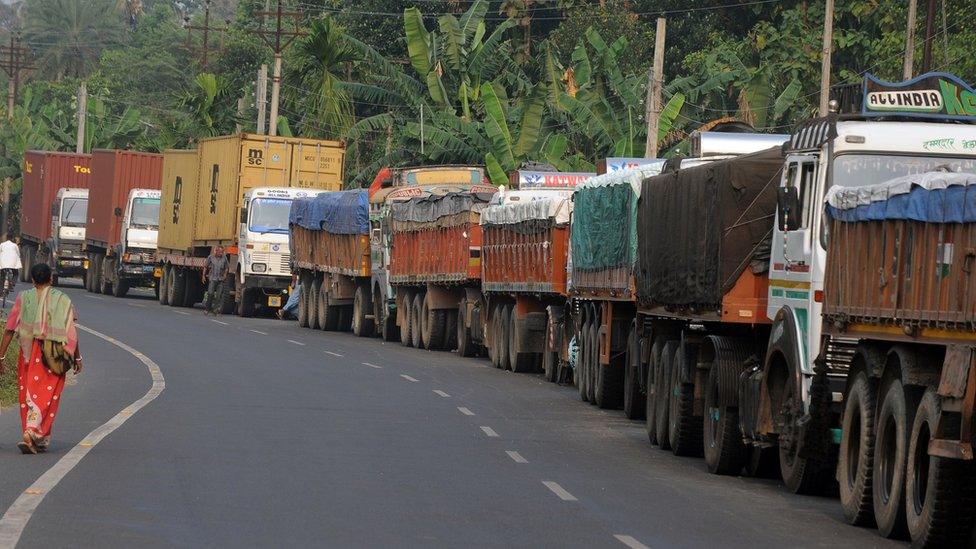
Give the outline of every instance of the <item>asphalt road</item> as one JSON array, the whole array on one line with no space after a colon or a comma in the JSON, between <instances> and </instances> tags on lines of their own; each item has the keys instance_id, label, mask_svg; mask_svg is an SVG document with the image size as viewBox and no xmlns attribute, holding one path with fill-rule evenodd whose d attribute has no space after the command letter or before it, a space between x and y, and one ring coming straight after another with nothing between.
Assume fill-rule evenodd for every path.
<instances>
[{"instance_id":1,"label":"asphalt road","mask_svg":"<svg viewBox=\"0 0 976 549\"><path fill-rule=\"evenodd\" d=\"M898 547L870 530L845 526L837 500L789 495L775 481L710 476L701 460L678 458L647 445L642 424L580 402L574 389L546 383L540 377L496 371L484 360L403 348L395 344L299 328L295 322L203 316L202 311L161 307L147 294L119 300L69 288L82 324L117 339L157 362L165 378L166 390L93 448L44 498L22 532L21 546L128 546L541 547ZM146 393L152 383L145 365L128 352L87 333L80 335L87 368L65 391L50 454L24 457L15 449L20 424L16 408L0 412L0 505L3 510L90 432Z\"/></svg>"}]
</instances>

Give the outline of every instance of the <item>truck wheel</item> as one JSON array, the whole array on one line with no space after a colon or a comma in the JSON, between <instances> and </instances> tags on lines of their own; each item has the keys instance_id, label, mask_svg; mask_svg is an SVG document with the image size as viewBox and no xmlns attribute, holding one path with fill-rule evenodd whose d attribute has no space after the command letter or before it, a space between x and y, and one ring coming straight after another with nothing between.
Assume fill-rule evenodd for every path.
<instances>
[{"instance_id":1,"label":"truck wheel","mask_svg":"<svg viewBox=\"0 0 976 549\"><path fill-rule=\"evenodd\" d=\"M242 288L240 291L240 299L237 304L237 315L244 318L253 317L255 313L256 305L256 292L254 289Z\"/></svg>"},{"instance_id":2,"label":"truck wheel","mask_svg":"<svg viewBox=\"0 0 976 549\"><path fill-rule=\"evenodd\" d=\"M399 330L396 324L396 312L392 313L387 310L386 300L377 287L373 294L373 301L374 319L383 340L389 342L400 340Z\"/></svg>"},{"instance_id":3,"label":"truck wheel","mask_svg":"<svg viewBox=\"0 0 976 549\"><path fill-rule=\"evenodd\" d=\"M960 418L959 414L942 412L935 387L930 387L925 391L915 416L911 432L907 467L906 500L907 525L914 547L964 547L970 542L976 502L972 488L976 479L972 462L932 456L928 454L928 447L938 427L941 415L942 439L958 440L960 429Z\"/></svg>"},{"instance_id":4,"label":"truck wheel","mask_svg":"<svg viewBox=\"0 0 976 549\"><path fill-rule=\"evenodd\" d=\"M408 347L412 346L412 331L413 327L411 324L412 320L413 294L407 293L402 301L403 306L397 310L397 315L402 317L402 321L399 334L402 345Z\"/></svg>"},{"instance_id":5,"label":"truck wheel","mask_svg":"<svg viewBox=\"0 0 976 549\"><path fill-rule=\"evenodd\" d=\"M236 277L228 280L225 286L222 303L220 305L220 313L223 315L227 315L235 313L236 307L236 302L237 280ZM192 299L191 283L188 281L187 288L188 286L187 297L188 299Z\"/></svg>"},{"instance_id":6,"label":"truck wheel","mask_svg":"<svg viewBox=\"0 0 976 549\"><path fill-rule=\"evenodd\" d=\"M476 346L471 338L471 332L466 322L466 301L462 301L456 314L457 348L459 357L473 357L476 353Z\"/></svg>"},{"instance_id":7,"label":"truck wheel","mask_svg":"<svg viewBox=\"0 0 976 549\"><path fill-rule=\"evenodd\" d=\"M790 374L785 384L782 409L777 423L780 427L779 442L779 457L781 477L788 490L796 494L812 495L826 492L830 481L827 465L820 461L802 457L797 454L798 444L798 400L796 393L796 386Z\"/></svg>"},{"instance_id":8,"label":"truck wheel","mask_svg":"<svg viewBox=\"0 0 976 549\"><path fill-rule=\"evenodd\" d=\"M596 335L594 369L595 382L594 387L595 404L602 409L619 409L623 404L626 362L626 354L622 365L620 360L611 360L609 364L601 364L600 359L599 340L600 342L599 329L597 326Z\"/></svg>"},{"instance_id":9,"label":"truck wheel","mask_svg":"<svg viewBox=\"0 0 976 549\"><path fill-rule=\"evenodd\" d=\"M720 406L718 372L718 365L713 365L708 374L705 392L705 413L703 429L703 441L705 462L710 473L720 475L736 475L740 473L746 461L747 449L743 442L738 422L738 408Z\"/></svg>"},{"instance_id":10,"label":"truck wheel","mask_svg":"<svg viewBox=\"0 0 976 549\"><path fill-rule=\"evenodd\" d=\"M352 330L355 335L359 337L369 337L373 335L375 325L373 320L367 318L368 312L371 308L371 297L368 290L365 286L359 286L356 290L354 298L352 325Z\"/></svg>"},{"instance_id":11,"label":"truck wheel","mask_svg":"<svg viewBox=\"0 0 976 549\"><path fill-rule=\"evenodd\" d=\"M170 305L176 307L183 307L186 295L186 284L189 274L186 269L179 267L173 267L170 274L170 288L169 292L170 300Z\"/></svg>"},{"instance_id":12,"label":"truck wheel","mask_svg":"<svg viewBox=\"0 0 976 549\"><path fill-rule=\"evenodd\" d=\"M496 368L501 368L499 340L501 340L501 336L500 332L501 328L501 307L497 304L493 305L489 321L490 323L489 337L487 342L489 350L489 359L492 366Z\"/></svg>"},{"instance_id":13,"label":"truck wheel","mask_svg":"<svg viewBox=\"0 0 976 549\"><path fill-rule=\"evenodd\" d=\"M599 367L599 343L598 334L599 320L594 320L590 326L589 350L588 354L589 358L587 370L587 392L588 400L591 405L596 405L596 389L597 371ZM594 315L594 319L598 319L600 315Z\"/></svg>"},{"instance_id":14,"label":"truck wheel","mask_svg":"<svg viewBox=\"0 0 976 549\"><path fill-rule=\"evenodd\" d=\"M113 286L112 290L112 294L114 297L121 298L126 296L128 292L129 288L129 284L127 280L122 279L118 279Z\"/></svg>"},{"instance_id":15,"label":"truck wheel","mask_svg":"<svg viewBox=\"0 0 976 549\"><path fill-rule=\"evenodd\" d=\"M511 315L509 307L503 304L499 306L496 312L498 320L497 329L493 335L496 341L497 368L504 370L508 369L509 357L509 347L507 339L509 334L510 328Z\"/></svg>"},{"instance_id":16,"label":"truck wheel","mask_svg":"<svg viewBox=\"0 0 976 549\"><path fill-rule=\"evenodd\" d=\"M314 330L320 328L318 311L321 305L320 293L321 283L320 279L314 278L308 286L309 290L308 301L308 327Z\"/></svg>"},{"instance_id":17,"label":"truck wheel","mask_svg":"<svg viewBox=\"0 0 976 549\"><path fill-rule=\"evenodd\" d=\"M703 422L702 418L694 416L694 384L682 382L682 372L686 370L686 362L692 360L688 356L687 347L682 344L676 352L671 371L672 379L671 385L672 389L669 413L669 429L670 443L673 453L678 456L701 456L703 452L702 433Z\"/></svg>"},{"instance_id":18,"label":"truck wheel","mask_svg":"<svg viewBox=\"0 0 976 549\"><path fill-rule=\"evenodd\" d=\"M633 325L628 336L627 349L625 359L625 365L623 395L623 407L625 415L628 419L637 420L644 419L645 409L645 395L640 392L640 340L637 336L636 325Z\"/></svg>"},{"instance_id":19,"label":"truck wheel","mask_svg":"<svg viewBox=\"0 0 976 549\"><path fill-rule=\"evenodd\" d=\"M318 324L318 328L327 331L339 331L343 329L342 314L342 307L331 303L330 294L324 280L318 290L318 302L317 306Z\"/></svg>"},{"instance_id":20,"label":"truck wheel","mask_svg":"<svg viewBox=\"0 0 976 549\"><path fill-rule=\"evenodd\" d=\"M904 490L907 463L908 441L918 403L910 388L905 388L899 379L891 379L883 395L876 425L876 441L872 475L874 515L879 531L883 536L890 538L903 538L907 533Z\"/></svg>"},{"instance_id":21,"label":"truck wheel","mask_svg":"<svg viewBox=\"0 0 976 549\"><path fill-rule=\"evenodd\" d=\"M444 341L446 333L446 316L445 311L430 308L425 298L421 305L420 313L421 331L421 338L423 347L428 350L442 350L444 346Z\"/></svg>"},{"instance_id":22,"label":"truck wheel","mask_svg":"<svg viewBox=\"0 0 976 549\"><path fill-rule=\"evenodd\" d=\"M169 302L168 287L170 269L168 265L164 265L161 269L161 276L158 285L159 292L158 293L158 300L160 305L168 306Z\"/></svg>"},{"instance_id":23,"label":"truck wheel","mask_svg":"<svg viewBox=\"0 0 976 549\"><path fill-rule=\"evenodd\" d=\"M112 295L112 276L114 269L113 261L103 256L100 256L99 279L99 292L104 295Z\"/></svg>"},{"instance_id":24,"label":"truck wheel","mask_svg":"<svg viewBox=\"0 0 976 549\"><path fill-rule=\"evenodd\" d=\"M547 381L555 383L558 382L559 370L559 356L557 351L553 348L553 344L556 340L555 336L557 328L556 323L551 315L548 315L543 347L542 367L544 376Z\"/></svg>"},{"instance_id":25,"label":"truck wheel","mask_svg":"<svg viewBox=\"0 0 976 549\"><path fill-rule=\"evenodd\" d=\"M655 435L661 450L671 450L669 427L670 391L670 385L673 362L679 345L679 341L671 340L666 343L663 349L655 381L656 406L655 411Z\"/></svg>"},{"instance_id":26,"label":"truck wheel","mask_svg":"<svg viewBox=\"0 0 976 549\"><path fill-rule=\"evenodd\" d=\"M575 381L580 398L584 402L588 402L588 388L589 350L590 344L589 339L590 329L590 322L587 320L583 322L578 338L576 367L574 372L575 376Z\"/></svg>"},{"instance_id":27,"label":"truck wheel","mask_svg":"<svg viewBox=\"0 0 976 549\"><path fill-rule=\"evenodd\" d=\"M444 348L445 351L453 351L457 348L458 342L458 310L443 310L446 317L446 322Z\"/></svg>"},{"instance_id":28,"label":"truck wheel","mask_svg":"<svg viewBox=\"0 0 976 549\"><path fill-rule=\"evenodd\" d=\"M848 523L854 525L870 525L875 517L872 505L872 487L873 461L875 453L875 434L874 423L877 397L874 382L868 378L867 373L862 370L857 373L853 379L845 399L845 406L842 418L842 431L837 470L837 477L841 504Z\"/></svg>"},{"instance_id":29,"label":"truck wheel","mask_svg":"<svg viewBox=\"0 0 976 549\"><path fill-rule=\"evenodd\" d=\"M299 327L309 328L309 309L310 287L310 282L304 280L300 288L300 294L298 302L298 309L297 314Z\"/></svg>"},{"instance_id":30,"label":"truck wheel","mask_svg":"<svg viewBox=\"0 0 976 549\"><path fill-rule=\"evenodd\" d=\"M414 298L411 310L411 326L412 330L411 337L411 345L415 348L419 349L423 348L422 334L423 332L423 306L425 295L424 293L418 293Z\"/></svg>"},{"instance_id":31,"label":"truck wheel","mask_svg":"<svg viewBox=\"0 0 976 549\"><path fill-rule=\"evenodd\" d=\"M656 394L657 388L656 384L658 372L660 369L661 357L666 341L661 337L656 337L652 345L649 359L647 377L647 394L645 398L645 426L648 437L649 443L653 445L658 444L656 426L656 411L657 407Z\"/></svg>"}]
</instances>

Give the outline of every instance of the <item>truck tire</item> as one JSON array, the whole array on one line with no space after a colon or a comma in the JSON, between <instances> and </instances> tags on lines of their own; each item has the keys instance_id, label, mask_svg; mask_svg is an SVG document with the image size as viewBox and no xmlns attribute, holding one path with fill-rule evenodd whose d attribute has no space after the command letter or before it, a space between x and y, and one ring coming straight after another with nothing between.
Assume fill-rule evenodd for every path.
<instances>
[{"instance_id":1,"label":"truck tire","mask_svg":"<svg viewBox=\"0 0 976 549\"><path fill-rule=\"evenodd\" d=\"M168 286L169 272L169 265L164 265L161 269L161 276L158 282L158 298L159 304L165 306L169 304Z\"/></svg>"},{"instance_id":2,"label":"truck tire","mask_svg":"<svg viewBox=\"0 0 976 549\"><path fill-rule=\"evenodd\" d=\"M456 316L456 322L457 340L456 344L459 357L473 357L476 353L476 346L472 340L470 328L467 324L466 319L466 301L462 301L459 306Z\"/></svg>"},{"instance_id":3,"label":"truck tire","mask_svg":"<svg viewBox=\"0 0 976 549\"><path fill-rule=\"evenodd\" d=\"M652 345L648 363L647 382L647 393L645 399L645 426L650 445L658 445L656 426L656 411L657 407L656 394L657 389L656 384L658 372L660 368L661 357L666 342L663 337L657 336Z\"/></svg>"},{"instance_id":4,"label":"truck tire","mask_svg":"<svg viewBox=\"0 0 976 549\"><path fill-rule=\"evenodd\" d=\"M842 431L837 470L840 500L847 522L852 525L863 526L872 525L874 517L872 490L873 462L875 451L875 418L877 391L873 380L869 379L866 371L860 370L855 374L845 399L845 406L841 422Z\"/></svg>"},{"instance_id":5,"label":"truck tire","mask_svg":"<svg viewBox=\"0 0 976 549\"><path fill-rule=\"evenodd\" d=\"M240 290L240 299L237 304L236 312L239 317L246 318L253 317L256 309L256 293L254 289L244 288Z\"/></svg>"},{"instance_id":6,"label":"truck tire","mask_svg":"<svg viewBox=\"0 0 976 549\"><path fill-rule=\"evenodd\" d=\"M408 347L412 346L412 330L413 326L411 325L412 317L413 296L411 293L407 293L402 301L403 306L397 310L398 317L402 316L402 321L399 332L401 345Z\"/></svg>"},{"instance_id":7,"label":"truck tire","mask_svg":"<svg viewBox=\"0 0 976 549\"><path fill-rule=\"evenodd\" d=\"M612 359L610 363L605 365L600 362L599 340L600 342L599 328L598 326L596 331L597 337L595 347L594 374L595 379L594 388L595 404L602 409L619 409L623 404L626 363L622 364L618 360L616 365Z\"/></svg>"},{"instance_id":8,"label":"truck tire","mask_svg":"<svg viewBox=\"0 0 976 549\"><path fill-rule=\"evenodd\" d=\"M299 326L305 328L309 328L309 308L310 286L310 282L304 280L299 289L300 293L298 304L297 318Z\"/></svg>"},{"instance_id":9,"label":"truck tire","mask_svg":"<svg viewBox=\"0 0 976 549\"><path fill-rule=\"evenodd\" d=\"M321 285L321 281L315 277L308 286L309 290L307 311L308 309L308 327L314 330L320 328L318 311L321 305L320 293Z\"/></svg>"},{"instance_id":10,"label":"truck tire","mask_svg":"<svg viewBox=\"0 0 976 549\"><path fill-rule=\"evenodd\" d=\"M915 416L911 432L907 467L906 502L907 526L914 547L964 547L970 542L976 505L976 495L972 489L976 476L972 462L928 455L928 446L942 418L942 439L958 439L960 431L960 418L958 414L942 412L935 386L925 391Z\"/></svg>"},{"instance_id":11,"label":"truck tire","mask_svg":"<svg viewBox=\"0 0 976 549\"><path fill-rule=\"evenodd\" d=\"M112 294L114 297L121 298L125 297L127 295L129 288L129 282L124 279L118 279L113 286L112 290Z\"/></svg>"},{"instance_id":12,"label":"truck tire","mask_svg":"<svg viewBox=\"0 0 976 549\"><path fill-rule=\"evenodd\" d=\"M423 330L423 305L425 298L425 293L419 293L413 297L413 303L411 309L411 345L415 348L419 349L423 348L422 334Z\"/></svg>"},{"instance_id":13,"label":"truck tire","mask_svg":"<svg viewBox=\"0 0 976 549\"><path fill-rule=\"evenodd\" d=\"M498 320L497 329L493 335L496 340L496 351L498 363L496 367L503 370L507 370L509 359L509 347L507 338L510 330L509 326L511 318L510 309L507 305L502 304L498 308L496 312Z\"/></svg>"},{"instance_id":14,"label":"truck tire","mask_svg":"<svg viewBox=\"0 0 976 549\"><path fill-rule=\"evenodd\" d=\"M382 340L389 342L398 341L400 336L398 327L396 324L396 312L391 313L387 308L386 299L377 286L372 294L373 298L373 302L374 320L381 336Z\"/></svg>"},{"instance_id":15,"label":"truck tire","mask_svg":"<svg viewBox=\"0 0 976 549\"><path fill-rule=\"evenodd\" d=\"M499 345L501 339L501 307L497 304L493 304L489 321L490 325L489 335L487 343L488 348L489 360L492 366L496 368L501 368L501 363L500 359L501 353Z\"/></svg>"},{"instance_id":16,"label":"truck tire","mask_svg":"<svg viewBox=\"0 0 976 549\"><path fill-rule=\"evenodd\" d=\"M318 293L318 302L316 310L318 317L318 328L322 330L331 331L342 331L343 327L342 316L342 307L332 303L330 293L324 282L319 286Z\"/></svg>"},{"instance_id":17,"label":"truck tire","mask_svg":"<svg viewBox=\"0 0 976 549\"><path fill-rule=\"evenodd\" d=\"M911 388L905 388L899 379L895 378L886 383L884 393L878 396L882 399L876 423L876 437L872 476L874 516L879 531L884 537L902 539L907 535L905 494L904 490L907 465L908 444L914 418L918 405L917 398Z\"/></svg>"},{"instance_id":18,"label":"truck tire","mask_svg":"<svg viewBox=\"0 0 976 549\"><path fill-rule=\"evenodd\" d=\"M625 358L625 366L623 388L623 408L626 418L634 420L644 420L645 408L645 396L640 389L640 375L641 371L640 364L640 340L637 335L636 325L632 325L629 333Z\"/></svg>"},{"instance_id":19,"label":"truck tire","mask_svg":"<svg viewBox=\"0 0 976 549\"><path fill-rule=\"evenodd\" d=\"M703 440L705 462L710 473L720 475L736 475L741 472L748 456L748 450L744 443L738 421L738 408L721 406L719 400L718 366L713 366L709 372L705 389Z\"/></svg>"},{"instance_id":20,"label":"truck tire","mask_svg":"<svg viewBox=\"0 0 976 549\"><path fill-rule=\"evenodd\" d=\"M672 370L672 366L679 344L678 340L670 340L664 345L655 382L656 403L655 412L655 435L660 448L664 450L671 450L669 427L670 393L670 386Z\"/></svg>"},{"instance_id":21,"label":"truck tire","mask_svg":"<svg viewBox=\"0 0 976 549\"><path fill-rule=\"evenodd\" d=\"M113 260L103 256L98 256L100 257L99 261L100 265L99 270L99 293L106 295L111 295L113 283L112 276L114 271Z\"/></svg>"},{"instance_id":22,"label":"truck tire","mask_svg":"<svg viewBox=\"0 0 976 549\"><path fill-rule=\"evenodd\" d=\"M449 309L444 311L446 318L446 325L444 350L450 352L454 351L457 347L458 343L458 311Z\"/></svg>"},{"instance_id":23,"label":"truck tire","mask_svg":"<svg viewBox=\"0 0 976 549\"><path fill-rule=\"evenodd\" d=\"M367 287L363 286L359 286L356 290L354 298L352 325L352 330L355 335L359 337L372 337L375 326L374 320L368 319L367 316L371 308L371 296Z\"/></svg>"},{"instance_id":24,"label":"truck tire","mask_svg":"<svg viewBox=\"0 0 976 549\"><path fill-rule=\"evenodd\" d=\"M171 271L170 276L170 289L169 293L170 299L170 305L176 307L183 307L186 298L187 282L189 275L188 271L184 268L174 266Z\"/></svg>"},{"instance_id":25,"label":"truck tire","mask_svg":"<svg viewBox=\"0 0 976 549\"><path fill-rule=\"evenodd\" d=\"M587 387L587 393L590 405L597 405L596 398L596 391L597 371L600 366L599 361L599 339L598 335L599 323L599 315L594 315L594 320L590 326L590 344L588 368Z\"/></svg>"},{"instance_id":26,"label":"truck tire","mask_svg":"<svg viewBox=\"0 0 976 549\"><path fill-rule=\"evenodd\" d=\"M830 473L831 469L827 463L797 455L795 445L791 440L798 436L796 421L779 420L784 425L783 429L790 432L780 432L779 457L780 475L787 489L796 494L813 495L825 493L831 482ZM791 376L788 376L784 391L783 402L783 410L790 410L795 408L794 401L796 397L796 386ZM785 435L787 444L783 444Z\"/></svg>"},{"instance_id":27,"label":"truck tire","mask_svg":"<svg viewBox=\"0 0 976 549\"><path fill-rule=\"evenodd\" d=\"M589 395L588 391L589 367L590 354L589 350L590 344L589 340L590 336L590 324L589 320L585 320L581 327L578 339L577 357L576 366L574 373L575 381L580 398L584 402L588 402Z\"/></svg>"},{"instance_id":28,"label":"truck tire","mask_svg":"<svg viewBox=\"0 0 976 549\"><path fill-rule=\"evenodd\" d=\"M226 283L222 301L220 305L220 313L223 315L227 315L235 313L236 309L236 293L238 290L236 277L232 278L229 277ZM188 299L192 299L192 293L194 292L189 291L190 283L187 283L188 289L187 295Z\"/></svg>"},{"instance_id":29,"label":"truck tire","mask_svg":"<svg viewBox=\"0 0 976 549\"><path fill-rule=\"evenodd\" d=\"M676 352L671 369L672 380L671 385L672 389L669 413L669 434L672 451L676 456L698 457L703 454L702 432L703 422L702 418L694 416L694 384L681 381L682 371L686 370L686 361L690 360L686 346L682 344Z\"/></svg>"},{"instance_id":30,"label":"truck tire","mask_svg":"<svg viewBox=\"0 0 976 549\"><path fill-rule=\"evenodd\" d=\"M430 308L425 299L421 305L420 313L421 333L422 347L428 350L438 351L443 349L446 332L446 316L445 311Z\"/></svg>"}]
</instances>

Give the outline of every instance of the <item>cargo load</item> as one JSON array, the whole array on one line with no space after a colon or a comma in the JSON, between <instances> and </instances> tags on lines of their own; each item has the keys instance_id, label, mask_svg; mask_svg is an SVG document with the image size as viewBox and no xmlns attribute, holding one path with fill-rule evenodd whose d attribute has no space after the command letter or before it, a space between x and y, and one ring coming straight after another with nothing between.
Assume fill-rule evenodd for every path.
<instances>
[{"instance_id":1,"label":"cargo load","mask_svg":"<svg viewBox=\"0 0 976 549\"><path fill-rule=\"evenodd\" d=\"M390 262L390 279L392 283L461 282L480 279L480 251L481 243L480 212L487 206L492 195L485 193L449 193L442 195L433 195L393 203L391 208L391 225L393 240Z\"/></svg>"},{"instance_id":2,"label":"cargo load","mask_svg":"<svg viewBox=\"0 0 976 549\"><path fill-rule=\"evenodd\" d=\"M198 154L196 150L165 150L163 154L162 186L158 248L162 250L174 250L185 251L191 249L196 212L196 204L198 193L199 171Z\"/></svg>"},{"instance_id":3,"label":"cargo load","mask_svg":"<svg viewBox=\"0 0 976 549\"><path fill-rule=\"evenodd\" d=\"M363 189L345 191L323 192L314 197L297 198L292 202L289 220L292 258L295 267L354 276L370 276L369 212L368 193Z\"/></svg>"},{"instance_id":4,"label":"cargo load","mask_svg":"<svg viewBox=\"0 0 976 549\"><path fill-rule=\"evenodd\" d=\"M572 208L572 190L560 191L516 191L518 201L488 206L481 213L481 223L483 234L482 257L482 289L487 292L524 292L566 294L566 264L568 248L569 224Z\"/></svg>"},{"instance_id":5,"label":"cargo load","mask_svg":"<svg viewBox=\"0 0 976 549\"><path fill-rule=\"evenodd\" d=\"M149 153L123 150L95 150L92 154L92 183L89 196L88 219L86 230L86 243L102 250L106 250L120 243L123 221L123 215L132 189L160 189L162 178L162 155Z\"/></svg>"},{"instance_id":6,"label":"cargo load","mask_svg":"<svg viewBox=\"0 0 976 549\"><path fill-rule=\"evenodd\" d=\"M976 173L929 172L900 177L883 183L857 187L832 187L826 197L830 231L824 287L824 319L836 326L860 323L894 327L916 336L924 336L928 328L971 331L976 319L976 275L972 269L976 242Z\"/></svg>"},{"instance_id":7,"label":"cargo load","mask_svg":"<svg viewBox=\"0 0 976 549\"><path fill-rule=\"evenodd\" d=\"M644 306L659 306L704 311L720 311L724 296L731 291L745 272L747 280L740 281L744 297L759 299L765 296L770 244L777 192L783 160L779 147L761 152L650 177L643 181L637 215L637 229L640 233L636 282L638 302Z\"/></svg>"},{"instance_id":8,"label":"cargo load","mask_svg":"<svg viewBox=\"0 0 976 549\"><path fill-rule=\"evenodd\" d=\"M40 243L45 242L52 237L51 207L58 190L64 188L88 189L90 185L91 171L91 155L41 151L26 151L24 157L20 228L22 238L27 242Z\"/></svg>"}]
</instances>

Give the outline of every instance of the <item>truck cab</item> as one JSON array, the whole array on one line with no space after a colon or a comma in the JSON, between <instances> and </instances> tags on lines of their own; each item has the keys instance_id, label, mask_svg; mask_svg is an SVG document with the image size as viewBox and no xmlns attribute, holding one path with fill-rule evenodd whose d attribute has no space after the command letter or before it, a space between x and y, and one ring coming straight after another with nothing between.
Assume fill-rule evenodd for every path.
<instances>
[{"instance_id":1,"label":"truck cab","mask_svg":"<svg viewBox=\"0 0 976 549\"><path fill-rule=\"evenodd\" d=\"M240 215L238 235L238 248L239 252L236 273L236 287L241 291L237 306L246 308L249 313L256 306L280 307L284 302L292 276L289 242L289 214L293 198L313 196L320 191L285 187L257 187L249 190L244 194Z\"/></svg>"},{"instance_id":2,"label":"truck cab","mask_svg":"<svg viewBox=\"0 0 976 549\"><path fill-rule=\"evenodd\" d=\"M79 276L84 274L85 268L85 257L81 250L85 239L88 198L88 190L76 188L63 188L58 190L56 197L51 206L51 240L48 244L50 251L50 263L56 276Z\"/></svg>"}]
</instances>

